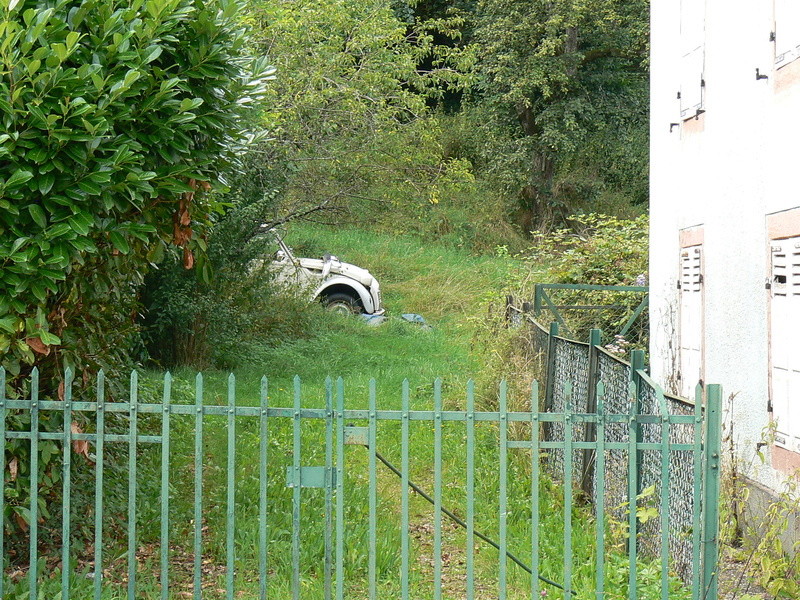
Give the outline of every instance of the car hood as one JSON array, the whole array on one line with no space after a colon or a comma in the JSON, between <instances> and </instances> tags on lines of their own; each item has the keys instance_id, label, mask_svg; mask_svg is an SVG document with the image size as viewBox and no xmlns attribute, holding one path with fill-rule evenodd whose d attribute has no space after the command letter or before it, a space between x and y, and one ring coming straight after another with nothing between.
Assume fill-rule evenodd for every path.
<instances>
[{"instance_id":1,"label":"car hood","mask_svg":"<svg viewBox=\"0 0 800 600\"><path fill-rule=\"evenodd\" d=\"M330 264L330 274L339 274L353 279L368 287L372 286L374 279L368 270L356 266L349 263L346 263L333 259ZM304 258L300 258L299 261L301 267L316 271L322 272L325 261L321 259Z\"/></svg>"}]
</instances>

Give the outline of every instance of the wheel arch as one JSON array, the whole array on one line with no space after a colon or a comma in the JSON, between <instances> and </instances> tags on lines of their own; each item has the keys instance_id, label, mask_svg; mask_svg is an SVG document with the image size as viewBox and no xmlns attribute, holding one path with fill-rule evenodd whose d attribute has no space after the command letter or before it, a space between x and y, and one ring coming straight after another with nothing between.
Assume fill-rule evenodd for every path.
<instances>
[{"instance_id":1,"label":"wheel arch","mask_svg":"<svg viewBox=\"0 0 800 600\"><path fill-rule=\"evenodd\" d=\"M362 284L354 280L342 277L334 277L326 280L315 292L314 297L317 300L323 300L333 294L340 293L347 294L356 299L363 310L367 313L373 313L375 309L373 301L368 289Z\"/></svg>"}]
</instances>

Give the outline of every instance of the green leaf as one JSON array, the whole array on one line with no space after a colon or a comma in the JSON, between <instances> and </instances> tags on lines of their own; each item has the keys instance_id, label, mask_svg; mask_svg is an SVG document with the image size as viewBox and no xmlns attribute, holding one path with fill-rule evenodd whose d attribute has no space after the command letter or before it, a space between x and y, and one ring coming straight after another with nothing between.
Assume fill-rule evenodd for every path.
<instances>
[{"instance_id":1,"label":"green leaf","mask_svg":"<svg viewBox=\"0 0 800 600\"><path fill-rule=\"evenodd\" d=\"M43 210L38 204L30 204L28 207L28 211L36 224L43 229L47 227L47 219Z\"/></svg>"},{"instance_id":2,"label":"green leaf","mask_svg":"<svg viewBox=\"0 0 800 600\"><path fill-rule=\"evenodd\" d=\"M157 59L162 53L162 47L157 45L147 47L145 54L142 61L146 64L150 63Z\"/></svg>"},{"instance_id":3,"label":"green leaf","mask_svg":"<svg viewBox=\"0 0 800 600\"><path fill-rule=\"evenodd\" d=\"M16 170L9 179L5 181L4 187L8 188L12 188L19 187L31 179L32 179L33 175L30 171L26 170Z\"/></svg>"},{"instance_id":4,"label":"green leaf","mask_svg":"<svg viewBox=\"0 0 800 600\"><path fill-rule=\"evenodd\" d=\"M67 233L72 231L72 227L68 223L64 222L60 222L50 227L46 232L46 236L51 239L53 238L60 237Z\"/></svg>"},{"instance_id":5,"label":"green leaf","mask_svg":"<svg viewBox=\"0 0 800 600\"><path fill-rule=\"evenodd\" d=\"M47 291L45 287L41 283L37 281L32 281L29 286L31 291L38 300L43 303L47 300Z\"/></svg>"},{"instance_id":6,"label":"green leaf","mask_svg":"<svg viewBox=\"0 0 800 600\"><path fill-rule=\"evenodd\" d=\"M116 231L109 232L109 237L112 244L118 251L124 254L128 254L130 251L130 247L126 239L120 233Z\"/></svg>"},{"instance_id":7,"label":"green leaf","mask_svg":"<svg viewBox=\"0 0 800 600\"><path fill-rule=\"evenodd\" d=\"M39 330L39 336L43 343L50 345L61 345L61 339L56 335L44 330Z\"/></svg>"},{"instance_id":8,"label":"green leaf","mask_svg":"<svg viewBox=\"0 0 800 600\"><path fill-rule=\"evenodd\" d=\"M52 173L48 173L39 177L38 183L40 194L46 195L52 188L55 181L55 177Z\"/></svg>"},{"instance_id":9,"label":"green leaf","mask_svg":"<svg viewBox=\"0 0 800 600\"><path fill-rule=\"evenodd\" d=\"M16 326L19 318L12 316L6 316L1 318L0 319L0 329L12 334L16 334Z\"/></svg>"}]
</instances>

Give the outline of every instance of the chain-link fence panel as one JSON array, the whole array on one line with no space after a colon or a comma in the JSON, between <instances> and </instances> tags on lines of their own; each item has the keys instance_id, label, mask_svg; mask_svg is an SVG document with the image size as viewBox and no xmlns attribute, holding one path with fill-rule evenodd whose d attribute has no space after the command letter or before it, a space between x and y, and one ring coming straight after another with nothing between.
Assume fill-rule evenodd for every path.
<instances>
[{"instance_id":1,"label":"chain-link fence panel","mask_svg":"<svg viewBox=\"0 0 800 600\"><path fill-rule=\"evenodd\" d=\"M536 351L540 352L544 362L540 372L552 376L549 387L546 380L540 381L541 389L550 391L547 413L564 413L567 407L566 382L572 385L572 412L590 413L589 399L590 372L596 368L596 380L604 383L604 414L617 417L605 423L605 442L629 444L630 438L629 421L617 418L630 415L636 402L640 414L661 417L658 391L647 381L640 381L637 399L632 384L631 365L602 347L591 349L588 344L559 337L550 337L547 330L531 319L531 343ZM641 492L635 506L628 506L630 460L628 449L605 450L605 469L604 476L606 517L613 530L616 523L622 532L631 510L653 508L659 511L662 486L667 485L670 569L688 584L692 571L692 532L694 493L693 452L669 450L669 473L662 473L662 450L638 450L637 488ZM647 519L639 528L639 548L644 555L657 557L661 550L661 528L664 521L659 513L657 518ZM585 459L590 479L589 497L593 497L597 485L596 456L594 451L575 451L573 458L573 485L579 485ZM692 444L694 440L694 427L691 423L669 424L669 444ZM636 432L640 442L660 445L662 434L660 418L657 422L639 424ZM550 449L545 458L545 466L554 478L563 481L564 467L563 449ZM694 415L694 404L674 396L665 396L667 411L669 415ZM562 423L547 423L545 431L546 439L563 443L565 429ZM573 427L573 442L592 439L589 428ZM594 366L590 365L593 355L596 361Z\"/></svg>"},{"instance_id":2,"label":"chain-link fence panel","mask_svg":"<svg viewBox=\"0 0 800 600\"><path fill-rule=\"evenodd\" d=\"M695 474L693 466L693 453L689 451L671 451L670 455L669 540L669 551L673 568L683 581L689 582L692 574L692 538ZM672 424L670 431L670 444L692 444L694 440L694 427L690 424ZM676 397L666 396L669 414L690 416L694 414L695 406L686 400Z\"/></svg>"},{"instance_id":3,"label":"chain-link fence panel","mask_svg":"<svg viewBox=\"0 0 800 600\"><path fill-rule=\"evenodd\" d=\"M598 378L605 385L604 412L608 415L630 415L629 387L630 379L630 365L603 351L598 351ZM620 522L624 522L627 509L626 505L628 498L628 453L624 450L607 450L606 454L605 485L605 505L611 519ZM605 441L626 443L630 440L627 423L607 423L605 427Z\"/></svg>"},{"instance_id":4,"label":"chain-link fence panel","mask_svg":"<svg viewBox=\"0 0 800 600\"><path fill-rule=\"evenodd\" d=\"M571 401L570 411L583 413L587 412L589 385L588 377L589 369L589 345L557 337L553 341L554 359L552 397L548 412L563 413L567 410L567 403ZM551 449L548 455L548 467L553 477L559 480L563 479L564 466L562 449ZM564 441L564 423L549 423L546 434L551 441ZM573 481L579 481L583 468L583 452L576 452L573 461ZM574 427L572 441L582 441L583 427ZM571 396L567 391L566 386L568 382L572 387Z\"/></svg>"}]
</instances>

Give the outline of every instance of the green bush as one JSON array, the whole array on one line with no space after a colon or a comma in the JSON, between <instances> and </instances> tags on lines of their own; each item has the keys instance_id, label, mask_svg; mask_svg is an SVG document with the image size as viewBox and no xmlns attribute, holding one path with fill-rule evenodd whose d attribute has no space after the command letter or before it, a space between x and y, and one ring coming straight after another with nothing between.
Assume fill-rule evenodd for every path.
<instances>
[{"instance_id":1,"label":"green bush","mask_svg":"<svg viewBox=\"0 0 800 600\"><path fill-rule=\"evenodd\" d=\"M5 2L0 14L3 43L0 55L0 260L0 351L3 365L14 377L35 363L52 376L66 365L80 370L102 366L99 356L123 358L129 344L111 331L129 331L134 318L132 295L149 263L159 263L170 241L182 247L184 265L190 266L206 246L203 233L218 207L213 195L203 193L236 158L249 126L250 102L264 95L270 71L263 60L248 59L247 39L239 21L240 1L155 0L122 5L106 0L82 0Z\"/></svg>"},{"instance_id":2,"label":"green bush","mask_svg":"<svg viewBox=\"0 0 800 600\"><path fill-rule=\"evenodd\" d=\"M222 172L237 162L252 122L251 102L263 97L271 70L263 59L251 59L239 12L244 4L238 0L136 0L128 4L107 0L7 0L0 4L0 327L0 364L8 374L6 393L12 397L30 397L27 376L35 365L41 373L41 397L65 398L61 375L67 366L75 372L74 398L91 397L95 371L129 368L136 359L136 291L150 265L161 262L172 244L179 246L182 266L190 267L206 250L205 232L222 207L209 190ZM40 474L29 474L29 443L11 439L6 446L6 461L17 469L4 485L7 528L21 539L27 527L30 477L39 477L42 518L48 518L48 504L59 498L60 472L53 442L40 444ZM90 516L77 491L75 528L84 527ZM109 383L107 400L123 398L124 387ZM40 430L61 430L61 420L41 420ZM59 527L48 520L41 525L43 542ZM8 426L24 428L23 417L12 413ZM87 427L76 413L73 427ZM80 487L82 474L76 474L74 485Z\"/></svg>"}]
</instances>

